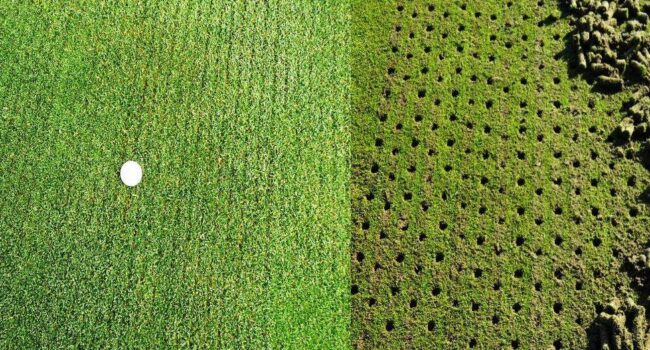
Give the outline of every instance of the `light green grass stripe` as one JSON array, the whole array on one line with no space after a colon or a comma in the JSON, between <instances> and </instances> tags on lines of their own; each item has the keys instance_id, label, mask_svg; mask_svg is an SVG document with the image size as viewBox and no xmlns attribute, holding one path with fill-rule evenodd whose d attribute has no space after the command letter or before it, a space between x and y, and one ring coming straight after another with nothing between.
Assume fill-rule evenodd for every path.
<instances>
[{"instance_id":1,"label":"light green grass stripe","mask_svg":"<svg viewBox=\"0 0 650 350\"><path fill-rule=\"evenodd\" d=\"M349 346L349 177L347 7L344 1L6 1L0 2L0 252L0 348L109 347L134 348L200 347L241 349L262 348L335 349ZM129 158L143 164L144 180L132 190L121 184L116 171Z\"/></svg>"}]
</instances>

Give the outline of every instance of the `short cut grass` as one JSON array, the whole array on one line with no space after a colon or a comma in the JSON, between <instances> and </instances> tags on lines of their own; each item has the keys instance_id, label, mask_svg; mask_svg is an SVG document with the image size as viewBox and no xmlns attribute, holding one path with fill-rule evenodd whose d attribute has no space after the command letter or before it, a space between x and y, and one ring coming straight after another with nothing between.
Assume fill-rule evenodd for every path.
<instances>
[{"instance_id":1,"label":"short cut grass","mask_svg":"<svg viewBox=\"0 0 650 350\"><path fill-rule=\"evenodd\" d=\"M4 1L0 3L0 306L0 348L256 348L346 348L349 344L349 170L347 89L349 78L346 43L347 9L346 1L141 1ZM117 174L122 163L132 158L144 167L144 181L134 189L122 185Z\"/></svg>"}]
</instances>

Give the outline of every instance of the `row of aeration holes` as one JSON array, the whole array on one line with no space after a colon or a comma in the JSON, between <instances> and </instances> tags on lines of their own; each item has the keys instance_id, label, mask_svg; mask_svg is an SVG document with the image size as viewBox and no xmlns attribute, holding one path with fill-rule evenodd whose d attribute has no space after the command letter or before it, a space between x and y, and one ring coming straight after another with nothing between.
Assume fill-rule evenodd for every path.
<instances>
[{"instance_id":1,"label":"row of aeration holes","mask_svg":"<svg viewBox=\"0 0 650 350\"><path fill-rule=\"evenodd\" d=\"M636 187L636 177L632 176L628 178L628 186L632 187ZM525 152L521 151L516 151L516 157L520 160L526 160ZM374 162L370 170L374 174L379 172L379 164ZM551 179L552 183L558 186L564 182L561 177ZM591 210L592 215L598 217L600 214L600 209L594 206ZM638 213L638 208L632 207L629 211L630 216L636 217ZM488 177L482 176L480 181L482 185L487 185L489 181ZM413 138L411 145L414 148L418 146L420 142L417 138ZM591 186L597 187L600 181L595 178L590 181ZM525 179L519 178L516 183L520 187L525 185ZM554 158L562 158L562 151L554 151ZM380 148L383 144L383 139L377 139L374 144ZM406 171L412 173L416 171L415 165L410 165ZM453 147L455 143L455 139L450 139L446 142L449 147ZM577 195L581 195L582 191L581 187L576 187L573 192ZM570 163L575 167L580 167L580 163L577 159ZM595 151L591 151L591 159L597 159L598 155ZM539 196L543 194L543 189L539 188L534 191ZM388 177L390 181L395 181L395 175L391 172ZM614 189L610 189L611 196L616 196L618 192ZM405 199L410 200L413 195L409 193L405 193ZM488 152L484 152L482 157L487 160L490 156ZM454 168L447 164L444 171L450 171ZM398 148L392 150L393 156L400 152ZM463 173L463 180L469 179L469 175ZM561 214L562 208L556 208L556 214ZM500 193L505 194L505 188L501 187L499 190ZM485 132L490 133L490 127L486 125ZM520 208L518 211L522 216L525 210ZM429 150L430 155L434 154L433 150ZM471 150L466 150L466 153L471 153ZM558 127L555 129L559 131Z\"/></svg>"},{"instance_id":2,"label":"row of aeration holes","mask_svg":"<svg viewBox=\"0 0 650 350\"><path fill-rule=\"evenodd\" d=\"M427 32L433 31L433 25L427 24L425 28ZM511 41L507 41L504 45L508 49L512 48L513 44ZM461 24L458 28L459 33L465 31L465 25ZM395 32L401 32L402 30L401 24L395 27ZM431 52L431 47L425 45L424 51L427 53ZM556 33L553 37L556 41L560 41L560 35ZM528 41L528 37L525 33L521 38L522 41ZM410 32L408 37L412 39L416 37L414 32ZM404 10L403 5L399 5L396 9L400 12ZM464 48L462 46L458 46L456 51L463 52ZM493 14L489 17L493 21L497 19L497 16ZM446 39L448 37L448 33L442 33L442 39ZM489 40L494 41L496 40L496 35L491 35ZM407 53L406 58L409 59L413 58L412 53ZM418 12L413 12L411 16L415 19L418 15ZM445 12L442 17L449 18L449 12ZM479 18L482 14L479 12L475 12L475 17ZM433 5L429 6L429 12L433 11L435 8ZM526 15L523 15L523 20L527 20L531 18ZM492 62L496 59L493 55L488 58ZM398 52L398 48L393 45L393 52ZM439 58L440 60L444 59L444 55L440 54ZM506 23L506 27L511 27L512 23ZM461 8L466 11L466 5L462 5ZM540 46L544 47L544 42L540 41ZM525 54L521 59L528 59ZM474 53L475 58L478 58L478 54ZM559 57L555 58L559 60Z\"/></svg>"},{"instance_id":3,"label":"row of aeration holes","mask_svg":"<svg viewBox=\"0 0 650 350\"><path fill-rule=\"evenodd\" d=\"M431 4L426 7L429 12L434 12L436 9L434 5ZM397 5L396 10L399 12L403 12L405 8L404 5L399 4L401 5ZM419 14L416 10L411 13L411 18L417 18ZM467 11L467 4L460 4L460 10ZM474 15L477 18L483 17L481 12L475 12ZM444 19L450 17L450 13L446 11L443 14ZM514 4L512 1L508 1L505 5L509 8ZM492 14L490 17L491 20L496 20L497 18L496 14ZM523 15L523 20L528 20L530 17L527 15ZM544 5L543 1L539 1L538 4L540 7Z\"/></svg>"},{"instance_id":4,"label":"row of aeration holes","mask_svg":"<svg viewBox=\"0 0 650 350\"><path fill-rule=\"evenodd\" d=\"M395 75L397 71L396 68L391 66L387 69L387 73L391 76ZM460 94L458 90L452 88L451 92L451 96L455 98L459 97ZM511 91L511 86L505 86L501 89L505 94L509 94ZM494 77L488 77L486 80L487 85L493 85L495 81ZM423 75L429 73L429 67L423 66L420 71ZM554 77L552 82L556 85L560 85L561 81L560 77ZM555 108L560 108L562 106L560 101L553 101L552 103ZM457 75L461 75L463 71L462 67L458 67L454 70ZM474 83L478 81L478 76L472 75L469 79ZM521 78L520 82L523 86L528 84L527 78ZM411 80L411 75L405 75L401 78L405 81ZM527 102L525 101L520 102L520 107L523 108L527 107ZM468 100L468 105L473 105L476 103L472 98ZM440 75L437 79L438 82L444 82L444 77ZM426 89L424 92L419 94L420 98L426 97ZM436 99L436 105L440 105L441 101ZM591 106L593 109L593 102L591 102ZM384 95L391 95L385 92ZM486 106L488 109L492 106Z\"/></svg>"},{"instance_id":5,"label":"row of aeration holes","mask_svg":"<svg viewBox=\"0 0 650 350\"><path fill-rule=\"evenodd\" d=\"M393 320L386 320L385 328L388 332L392 332L395 328L395 324ZM427 324L427 331L433 332L436 328L436 323L434 320L430 320ZM563 349L563 344L561 340L557 340L553 342L554 349ZM562 306L560 302L553 305L554 312L558 313L562 310ZM477 339L473 338L469 341L469 347L472 348L476 347L478 344ZM515 349L519 348L520 344L520 340L513 340L511 343L512 348ZM497 314L492 317L492 323L495 325L499 324L500 318ZM476 311L480 308L480 304L472 302L472 310ZM414 300L411 300L410 306L414 307L418 303ZM521 305L516 303L513 309L518 308L517 311L521 309Z\"/></svg>"},{"instance_id":6,"label":"row of aeration holes","mask_svg":"<svg viewBox=\"0 0 650 350\"><path fill-rule=\"evenodd\" d=\"M564 274L561 268L557 268L554 273L555 277L559 280L563 279ZM525 239L523 236L518 236L515 240L515 245L519 247L523 246ZM564 239L559 235L557 235L554 240L555 245L559 247L563 245ZM396 256L395 261L398 263L402 263L406 258L405 254L400 252ZM593 247L598 247L602 244L602 240L596 236L592 241ZM361 265L366 256L361 252L357 252L356 259ZM435 261L440 262L444 260L444 253L438 252L435 256ZM479 236L476 242L478 246L483 246L485 242L485 236ZM498 257L503 253L503 249L495 245L494 248L494 252ZM478 278L482 277L483 270L477 268L474 272L475 277ZM517 278L523 278L523 270L519 269L513 274ZM447 222L441 221L439 227L442 231L446 230L448 226ZM544 254L543 249L539 248L534 252L538 257ZM582 248L578 247L573 252L578 256L582 255ZM384 239L388 237L385 232L381 231L379 235L380 239ZM419 237L420 242L426 240L426 234L421 233ZM366 230L370 228L370 223L366 221L362 226ZM579 282L576 286L576 290L582 290L582 282ZM375 264L375 270L381 269L381 265ZM541 284L535 287L537 291L541 291ZM465 239L464 235L460 235L462 239ZM595 273L595 277L598 277L598 273Z\"/></svg>"},{"instance_id":7,"label":"row of aeration holes","mask_svg":"<svg viewBox=\"0 0 650 350\"><path fill-rule=\"evenodd\" d=\"M484 103L486 109L489 110L493 108L494 104L494 100L488 98ZM427 97L427 90L422 88L418 90L417 95L420 99ZM561 109L563 106L560 100L551 101L552 106L556 109ZM456 89L452 89L450 92L451 97L456 98L461 97L460 91ZM528 102L524 100L519 102L519 107L524 111L528 106ZM383 93L384 98L389 98L393 92L390 89L386 88ZM393 67L388 67L388 75L394 75L397 70ZM442 100L439 98L434 99L434 105L438 106L442 104ZM486 81L488 85L494 85L494 78L490 77ZM475 105L476 101L471 97L467 102L470 106ZM529 84L526 78L521 78L519 82L523 85ZM475 82L479 79L475 74L470 77L471 82ZM510 93L510 87L508 86L503 87L503 93ZM425 67L421 69L424 74L429 72L429 68ZM537 110L537 116L540 117L543 115L543 110ZM456 73L461 74L463 69L459 67L460 68L456 68ZM438 79L439 83L445 80L444 79L441 75ZM560 79L555 77L554 81L558 84L560 83ZM405 81L411 78L408 75L404 77ZM396 129L401 129L401 124L397 124ZM450 118L456 117L453 114ZM385 119L382 120L380 116L380 121L385 121Z\"/></svg>"}]
</instances>

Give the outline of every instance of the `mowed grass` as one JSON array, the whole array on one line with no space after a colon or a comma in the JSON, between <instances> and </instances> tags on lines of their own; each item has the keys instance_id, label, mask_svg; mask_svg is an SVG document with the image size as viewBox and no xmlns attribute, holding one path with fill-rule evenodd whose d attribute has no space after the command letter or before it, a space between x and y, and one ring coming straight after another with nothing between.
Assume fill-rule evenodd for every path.
<instances>
[{"instance_id":1,"label":"mowed grass","mask_svg":"<svg viewBox=\"0 0 650 350\"><path fill-rule=\"evenodd\" d=\"M346 1L187 1L4 1L0 3L0 327L0 348L261 348L332 349L349 346L349 176L347 12ZM118 171L123 161L136 159L145 170L142 184L129 189L119 181Z\"/></svg>"},{"instance_id":2,"label":"mowed grass","mask_svg":"<svg viewBox=\"0 0 650 350\"><path fill-rule=\"evenodd\" d=\"M562 16L556 1L445 1L438 0L358 1L352 4L352 174L351 187L354 225L352 249L352 344L359 349L587 349L589 344L587 333L596 314L630 282L621 266L626 256L650 240L648 202L643 200L650 182L647 170L631 156L617 155L607 138L622 118L620 107L627 94L603 95L594 92L588 81L571 69L565 39L572 33L570 19Z\"/></svg>"}]
</instances>

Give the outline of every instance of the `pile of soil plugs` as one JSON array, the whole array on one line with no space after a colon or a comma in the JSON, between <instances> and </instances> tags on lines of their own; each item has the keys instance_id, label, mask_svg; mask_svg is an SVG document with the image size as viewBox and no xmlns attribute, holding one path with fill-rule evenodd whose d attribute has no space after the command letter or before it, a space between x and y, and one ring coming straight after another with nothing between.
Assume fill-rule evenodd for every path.
<instances>
[{"instance_id":1,"label":"pile of soil plugs","mask_svg":"<svg viewBox=\"0 0 650 350\"><path fill-rule=\"evenodd\" d=\"M592 348L600 350L650 350L650 331L646 309L650 304L650 249L646 249L643 253L626 258L625 269L632 279L631 287L638 296L638 303L628 296L623 299L615 298L605 306L594 321L592 328ZM621 294L632 294L627 290Z\"/></svg>"},{"instance_id":2,"label":"pile of soil plugs","mask_svg":"<svg viewBox=\"0 0 650 350\"><path fill-rule=\"evenodd\" d=\"M645 350L650 349L650 342L645 311L644 307L636 304L633 299L628 298L623 301L616 299L610 302L594 321L594 325L597 333L594 338L597 344L596 348L604 350Z\"/></svg>"},{"instance_id":3,"label":"pile of soil plugs","mask_svg":"<svg viewBox=\"0 0 650 350\"><path fill-rule=\"evenodd\" d=\"M577 31L570 39L576 51L578 66L589 76L595 79L595 87L603 91L616 92L628 88L637 89L624 108L626 116L621 122L617 131L626 139L638 138L647 140L650 116L650 41L648 26L650 8L648 4L641 5L640 0L597 1L592 0L571 0L568 6L574 19L572 22Z\"/></svg>"}]
</instances>

